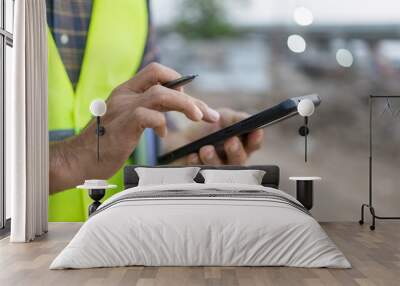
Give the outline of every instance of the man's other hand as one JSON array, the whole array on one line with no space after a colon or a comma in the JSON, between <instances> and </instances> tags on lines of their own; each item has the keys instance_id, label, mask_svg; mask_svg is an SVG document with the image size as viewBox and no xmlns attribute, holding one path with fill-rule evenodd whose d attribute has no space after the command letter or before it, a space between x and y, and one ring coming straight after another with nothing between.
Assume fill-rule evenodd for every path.
<instances>
[{"instance_id":1,"label":"man's other hand","mask_svg":"<svg viewBox=\"0 0 400 286\"><path fill-rule=\"evenodd\" d=\"M245 164L251 153L259 149L263 143L264 137L264 132L261 128L248 134L242 142L238 137L231 137L223 143L225 155L224 157L219 156L214 146L210 145L204 146L196 153L191 154L185 158L177 160L175 164L181 164L198 165L202 164L207 165L221 165L225 164L234 165L241 165ZM249 114L232 110L227 108L219 109L220 118L217 122L211 123L193 123L184 130L170 134L166 139L166 149L172 150L179 146L192 142L211 133L233 124L246 118L250 115Z\"/></svg>"}]
</instances>

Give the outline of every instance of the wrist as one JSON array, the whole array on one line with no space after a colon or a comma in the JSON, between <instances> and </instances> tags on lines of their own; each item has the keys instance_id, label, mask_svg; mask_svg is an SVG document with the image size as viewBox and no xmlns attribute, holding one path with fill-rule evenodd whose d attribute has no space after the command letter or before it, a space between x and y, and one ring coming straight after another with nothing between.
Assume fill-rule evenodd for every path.
<instances>
[{"instance_id":1,"label":"wrist","mask_svg":"<svg viewBox=\"0 0 400 286\"><path fill-rule=\"evenodd\" d=\"M93 151L86 147L83 140L80 135L64 141L54 143L50 145L50 169L49 173L50 181L50 193L53 193L72 188L81 183L87 178L89 168L86 164L90 164L90 158L93 158Z\"/></svg>"}]
</instances>

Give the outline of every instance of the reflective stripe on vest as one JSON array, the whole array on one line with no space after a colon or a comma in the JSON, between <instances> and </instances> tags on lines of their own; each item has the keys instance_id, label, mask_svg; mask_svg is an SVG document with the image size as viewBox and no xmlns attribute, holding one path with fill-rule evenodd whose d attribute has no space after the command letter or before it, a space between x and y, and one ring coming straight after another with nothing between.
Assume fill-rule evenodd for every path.
<instances>
[{"instance_id":1,"label":"reflective stripe on vest","mask_svg":"<svg viewBox=\"0 0 400 286\"><path fill-rule=\"evenodd\" d=\"M50 130L49 133L49 140L50 142L61 141L73 136L74 134L75 136L75 130L73 129L60 129L58 130Z\"/></svg>"},{"instance_id":2,"label":"reflective stripe on vest","mask_svg":"<svg viewBox=\"0 0 400 286\"><path fill-rule=\"evenodd\" d=\"M91 118L89 107L91 101L96 98L107 99L113 88L132 77L140 66L148 34L148 9L146 0L94 0L91 18L79 80L74 90L62 61L51 33L48 30L48 54L49 130L51 139L62 140L71 135L76 134L87 125ZM91 202L85 190L71 189L49 196L49 221L84 221L87 217L87 207ZM120 171L109 181L118 185L120 189L107 191L107 197L121 190L123 186L122 172ZM146 150L141 150L137 156L142 158L142 164ZM138 145L145 147L146 143L142 142Z\"/></svg>"}]
</instances>

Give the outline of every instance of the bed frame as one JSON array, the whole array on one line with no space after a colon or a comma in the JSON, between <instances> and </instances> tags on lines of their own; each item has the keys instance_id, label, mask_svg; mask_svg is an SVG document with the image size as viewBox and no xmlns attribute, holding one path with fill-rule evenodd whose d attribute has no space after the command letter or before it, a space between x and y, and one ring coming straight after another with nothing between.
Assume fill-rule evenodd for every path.
<instances>
[{"instance_id":1,"label":"bed frame","mask_svg":"<svg viewBox=\"0 0 400 286\"><path fill-rule=\"evenodd\" d=\"M251 169L264 170L266 173L262 180L262 186L270 187L278 189L279 187L280 171L278 166L274 165L264 165L242 166L231 166L227 165L221 166L212 166L203 165L199 166L196 166L202 169L208 169L231 170L246 170ZM137 167L148 167L150 166L133 165L124 167L124 189L135 187L138 185L139 178L135 170L133 170ZM200 173L195 177L195 181L199 183L203 183L204 179ZM162 165L164 166L155 166L156 168L160 167L164 168L175 167L173 168L182 167L187 167L185 166L173 166L175 165L168 166Z\"/></svg>"}]
</instances>

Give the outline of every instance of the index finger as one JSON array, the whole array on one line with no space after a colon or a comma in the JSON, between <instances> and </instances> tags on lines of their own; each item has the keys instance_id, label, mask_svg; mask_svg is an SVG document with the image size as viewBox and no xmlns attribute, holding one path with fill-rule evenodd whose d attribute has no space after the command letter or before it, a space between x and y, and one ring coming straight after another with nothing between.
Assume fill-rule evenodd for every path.
<instances>
[{"instance_id":1,"label":"index finger","mask_svg":"<svg viewBox=\"0 0 400 286\"><path fill-rule=\"evenodd\" d=\"M144 68L140 71L132 78L123 84L127 88L135 92L143 92L152 86L155 85L177 79L181 77L179 73L172 69L163 65L156 63L151 63Z\"/></svg>"},{"instance_id":2,"label":"index finger","mask_svg":"<svg viewBox=\"0 0 400 286\"><path fill-rule=\"evenodd\" d=\"M202 119L209 122L214 122L218 121L219 117L219 113L206 105L205 103L199 100L193 98L186 94L173 90L167 88L160 85L157 85L152 87L141 96L143 105L149 108L152 108L162 112L171 111L178 111L184 113L188 118L192 120L197 121Z\"/></svg>"}]
</instances>

